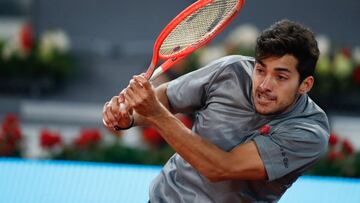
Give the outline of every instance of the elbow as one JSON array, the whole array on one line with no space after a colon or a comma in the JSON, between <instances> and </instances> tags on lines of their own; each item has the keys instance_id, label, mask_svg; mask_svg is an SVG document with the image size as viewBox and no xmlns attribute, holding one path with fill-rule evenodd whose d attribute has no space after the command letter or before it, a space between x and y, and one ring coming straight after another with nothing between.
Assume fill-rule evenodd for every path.
<instances>
[{"instance_id":1,"label":"elbow","mask_svg":"<svg viewBox=\"0 0 360 203\"><path fill-rule=\"evenodd\" d=\"M199 173L203 176L209 181L213 183L229 180L233 179L231 175L232 171L232 167L231 169L232 164L230 164L226 161L229 159L224 158L226 159L222 159L222 161L218 162L214 162L210 165L203 165L203 167L199 167L198 170Z\"/></svg>"},{"instance_id":2,"label":"elbow","mask_svg":"<svg viewBox=\"0 0 360 203\"><path fill-rule=\"evenodd\" d=\"M210 169L204 170L201 172L200 172L203 176L207 178L207 180L208 180L213 183L220 182L226 180L228 180L226 173L226 172L225 168L217 166L215 166Z\"/></svg>"},{"instance_id":3,"label":"elbow","mask_svg":"<svg viewBox=\"0 0 360 203\"><path fill-rule=\"evenodd\" d=\"M216 168L211 170L205 171L202 173L209 181L213 183L230 180L265 180L268 178L267 175L266 170L262 168L254 168L250 170L237 170L233 171L230 167L218 167Z\"/></svg>"},{"instance_id":4,"label":"elbow","mask_svg":"<svg viewBox=\"0 0 360 203\"><path fill-rule=\"evenodd\" d=\"M207 179L209 181L213 183L219 182L224 180L220 174L216 173L207 173L209 174L204 174L204 175Z\"/></svg>"},{"instance_id":5,"label":"elbow","mask_svg":"<svg viewBox=\"0 0 360 203\"><path fill-rule=\"evenodd\" d=\"M220 182L225 180L227 180L219 176L208 176L206 177L210 182L215 183Z\"/></svg>"}]
</instances>

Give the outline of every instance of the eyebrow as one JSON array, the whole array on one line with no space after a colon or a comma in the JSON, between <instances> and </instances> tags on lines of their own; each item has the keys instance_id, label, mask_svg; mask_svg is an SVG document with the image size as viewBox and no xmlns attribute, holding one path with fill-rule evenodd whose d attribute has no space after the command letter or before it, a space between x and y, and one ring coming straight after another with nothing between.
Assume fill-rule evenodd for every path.
<instances>
[{"instance_id":1,"label":"eyebrow","mask_svg":"<svg viewBox=\"0 0 360 203\"><path fill-rule=\"evenodd\" d=\"M274 68L275 71L280 72L286 72L291 73L291 71L287 68L279 67Z\"/></svg>"},{"instance_id":2,"label":"eyebrow","mask_svg":"<svg viewBox=\"0 0 360 203\"><path fill-rule=\"evenodd\" d=\"M260 60L256 60L256 62L265 67L267 66Z\"/></svg>"},{"instance_id":3,"label":"eyebrow","mask_svg":"<svg viewBox=\"0 0 360 203\"><path fill-rule=\"evenodd\" d=\"M291 71L287 68L281 67L277 67L273 69L278 72L286 72L291 73ZM260 64L262 66L266 68L268 66L261 61L262 60L260 60L255 61Z\"/></svg>"}]
</instances>

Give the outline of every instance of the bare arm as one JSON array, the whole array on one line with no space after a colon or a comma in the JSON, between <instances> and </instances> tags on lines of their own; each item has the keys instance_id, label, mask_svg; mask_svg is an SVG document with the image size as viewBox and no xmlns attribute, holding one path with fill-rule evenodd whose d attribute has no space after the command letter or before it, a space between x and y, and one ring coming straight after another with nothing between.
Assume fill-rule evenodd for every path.
<instances>
[{"instance_id":1,"label":"bare arm","mask_svg":"<svg viewBox=\"0 0 360 203\"><path fill-rule=\"evenodd\" d=\"M167 87L168 83L164 83L156 88L155 91L156 96L163 106L168 110L174 113L174 111L173 109L169 109L171 108L168 100L167 93L166 95ZM144 126L148 125L148 123L144 117L135 112L134 111L133 116L135 120L135 121L134 125L139 126Z\"/></svg>"},{"instance_id":2,"label":"bare arm","mask_svg":"<svg viewBox=\"0 0 360 203\"><path fill-rule=\"evenodd\" d=\"M158 89L155 93L147 80L140 76L136 76L130 83L130 88L126 91L125 96L127 102L137 113L145 123L150 123L157 129L169 145L198 171L207 178L212 181L218 181L235 179L252 180L263 180L267 178L266 172L255 143L252 141L248 143L242 144L228 152L221 149L204 139L187 128L170 112L168 102L163 103L162 98L158 98ZM166 92L166 85L162 91Z\"/></svg>"},{"instance_id":3,"label":"bare arm","mask_svg":"<svg viewBox=\"0 0 360 203\"><path fill-rule=\"evenodd\" d=\"M187 161L203 175L212 181L218 181L235 179L258 180L263 180L267 178L264 166L257 149L256 145L253 141L238 146L229 152L223 150L194 133L181 123L178 119L165 109L163 109L161 113L157 116L150 118L150 121L156 128L167 142L170 145Z\"/></svg>"}]
</instances>

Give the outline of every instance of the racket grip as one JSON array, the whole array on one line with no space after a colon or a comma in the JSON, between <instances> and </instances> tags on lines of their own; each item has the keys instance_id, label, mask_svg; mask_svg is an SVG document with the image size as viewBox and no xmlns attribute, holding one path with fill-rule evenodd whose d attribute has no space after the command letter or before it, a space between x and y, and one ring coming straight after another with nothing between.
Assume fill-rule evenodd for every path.
<instances>
[{"instance_id":1,"label":"racket grip","mask_svg":"<svg viewBox=\"0 0 360 203\"><path fill-rule=\"evenodd\" d=\"M149 80L149 81L153 81L154 80L164 72L162 67L160 66L156 69L155 70Z\"/></svg>"}]
</instances>

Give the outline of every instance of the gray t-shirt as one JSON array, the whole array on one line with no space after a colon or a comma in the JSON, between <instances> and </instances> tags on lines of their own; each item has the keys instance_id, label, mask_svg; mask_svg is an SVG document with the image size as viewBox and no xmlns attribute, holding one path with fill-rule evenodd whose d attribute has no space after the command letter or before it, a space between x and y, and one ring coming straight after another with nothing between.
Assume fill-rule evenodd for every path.
<instances>
[{"instance_id":1,"label":"gray t-shirt","mask_svg":"<svg viewBox=\"0 0 360 203\"><path fill-rule=\"evenodd\" d=\"M298 177L308 168L326 151L329 134L328 120L324 112L306 95L300 96L293 107L279 115L267 116L260 115L255 112L252 97L252 81L251 76L254 65L254 58L239 56L229 56L215 61L203 68L185 75L168 83L167 95L171 106L179 112L196 112L195 119L192 131L226 151L229 151L241 144L251 140L255 141L268 176L268 180L262 181L232 180L217 182L211 182L205 177L200 174L178 154L173 155L163 168L161 173L153 181L150 188L150 202L155 203L161 202L168 203L203 203L215 202L219 203L250 202L276 202ZM270 125L270 130L268 134L260 133L259 129L265 125Z\"/></svg>"}]
</instances>

